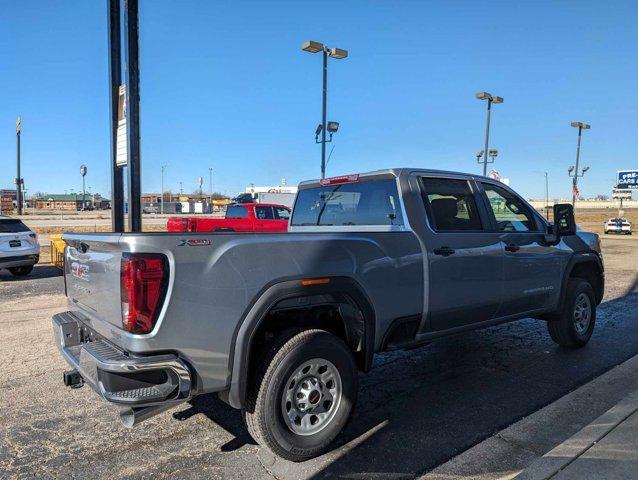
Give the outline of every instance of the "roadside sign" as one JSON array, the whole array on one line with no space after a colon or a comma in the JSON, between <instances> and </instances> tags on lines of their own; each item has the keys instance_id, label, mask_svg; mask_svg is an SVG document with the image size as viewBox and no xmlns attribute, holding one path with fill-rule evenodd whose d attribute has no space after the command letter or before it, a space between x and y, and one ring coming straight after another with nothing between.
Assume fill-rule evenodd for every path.
<instances>
[{"instance_id":1,"label":"roadside sign","mask_svg":"<svg viewBox=\"0 0 638 480\"><path fill-rule=\"evenodd\" d=\"M17 117L16 124L16 132L17 134L21 133L21 117Z\"/></svg>"},{"instance_id":2,"label":"roadside sign","mask_svg":"<svg viewBox=\"0 0 638 480\"><path fill-rule=\"evenodd\" d=\"M615 199L631 199L632 197L632 190L630 189L622 189L616 188L612 190L612 198Z\"/></svg>"},{"instance_id":3,"label":"roadside sign","mask_svg":"<svg viewBox=\"0 0 638 480\"><path fill-rule=\"evenodd\" d=\"M86 175L87 171L87 167L85 165L81 165L80 169L80 173L83 178Z\"/></svg>"},{"instance_id":4,"label":"roadside sign","mask_svg":"<svg viewBox=\"0 0 638 480\"><path fill-rule=\"evenodd\" d=\"M634 169L632 170L618 170L617 175L617 189L638 189L638 169Z\"/></svg>"},{"instance_id":5,"label":"roadside sign","mask_svg":"<svg viewBox=\"0 0 638 480\"><path fill-rule=\"evenodd\" d=\"M126 111L126 89L125 85L120 85L119 89L118 112L118 123L116 137L116 167L122 167L128 165L127 144Z\"/></svg>"}]
</instances>

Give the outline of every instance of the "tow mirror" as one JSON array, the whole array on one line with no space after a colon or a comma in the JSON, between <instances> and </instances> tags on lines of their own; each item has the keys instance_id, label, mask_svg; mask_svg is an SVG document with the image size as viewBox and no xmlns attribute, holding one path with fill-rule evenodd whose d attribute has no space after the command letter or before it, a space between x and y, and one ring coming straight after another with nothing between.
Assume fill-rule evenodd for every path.
<instances>
[{"instance_id":1,"label":"tow mirror","mask_svg":"<svg viewBox=\"0 0 638 480\"><path fill-rule=\"evenodd\" d=\"M576 234L576 225L573 207L571 204L555 204L553 208L554 218L554 225L555 233L559 236L568 236Z\"/></svg>"},{"instance_id":2,"label":"tow mirror","mask_svg":"<svg viewBox=\"0 0 638 480\"><path fill-rule=\"evenodd\" d=\"M553 208L554 218L554 223L549 225L548 225L546 234L545 235L545 240L548 245L557 245L560 241L562 236L576 235L576 225L573 208L572 204L555 204Z\"/></svg>"}]
</instances>

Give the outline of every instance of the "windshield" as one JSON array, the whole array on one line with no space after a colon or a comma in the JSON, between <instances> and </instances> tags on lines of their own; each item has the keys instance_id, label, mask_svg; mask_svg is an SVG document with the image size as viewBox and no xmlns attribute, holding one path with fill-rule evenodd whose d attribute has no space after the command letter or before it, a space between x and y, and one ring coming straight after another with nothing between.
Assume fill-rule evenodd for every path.
<instances>
[{"instance_id":1,"label":"windshield","mask_svg":"<svg viewBox=\"0 0 638 480\"><path fill-rule=\"evenodd\" d=\"M293 212L291 226L339 226L362 225L402 225L403 223L396 183L395 179L384 179L334 185L320 186L315 188L303 189L299 191Z\"/></svg>"}]
</instances>

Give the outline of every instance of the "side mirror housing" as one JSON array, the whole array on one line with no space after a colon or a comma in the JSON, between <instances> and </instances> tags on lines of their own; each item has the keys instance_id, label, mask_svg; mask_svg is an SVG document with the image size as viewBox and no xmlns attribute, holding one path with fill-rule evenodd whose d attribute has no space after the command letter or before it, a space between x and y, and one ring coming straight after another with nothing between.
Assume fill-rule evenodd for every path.
<instances>
[{"instance_id":1,"label":"side mirror housing","mask_svg":"<svg viewBox=\"0 0 638 480\"><path fill-rule=\"evenodd\" d=\"M553 208L554 218L554 226L555 234L559 236L568 236L576 234L576 225L573 207L571 204L555 204Z\"/></svg>"}]
</instances>

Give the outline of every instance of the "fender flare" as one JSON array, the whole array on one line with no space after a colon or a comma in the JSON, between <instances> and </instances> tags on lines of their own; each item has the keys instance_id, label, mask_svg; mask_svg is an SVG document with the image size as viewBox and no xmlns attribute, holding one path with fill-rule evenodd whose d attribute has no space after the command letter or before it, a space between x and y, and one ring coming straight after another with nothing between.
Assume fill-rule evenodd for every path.
<instances>
[{"instance_id":1,"label":"fender flare","mask_svg":"<svg viewBox=\"0 0 638 480\"><path fill-rule=\"evenodd\" d=\"M598 254L592 250L588 252L584 252L574 253L569 260L565 268L561 284L561 289L558 310L562 309L563 303L565 299L567 290L567 284L572 272L576 265L584 263L594 263L598 268L601 279L601 291L600 298L597 299L599 304L602 299L602 295L604 292L604 270L602 262Z\"/></svg>"},{"instance_id":2,"label":"fender flare","mask_svg":"<svg viewBox=\"0 0 638 480\"><path fill-rule=\"evenodd\" d=\"M283 300L298 297L306 297L334 293L346 294L356 305L363 315L364 323L364 353L363 370L367 371L371 368L374 351L375 329L375 314L371 301L360 285L352 277L331 276L322 278L330 278L330 283L305 286L301 284L301 278L288 278L272 282L256 295L238 325L233 335L232 348L229 357L230 387L228 391L220 394L223 400L233 407L239 409L244 406L247 388L248 368L250 361L250 348L255 333L270 310L279 302Z\"/></svg>"}]
</instances>

